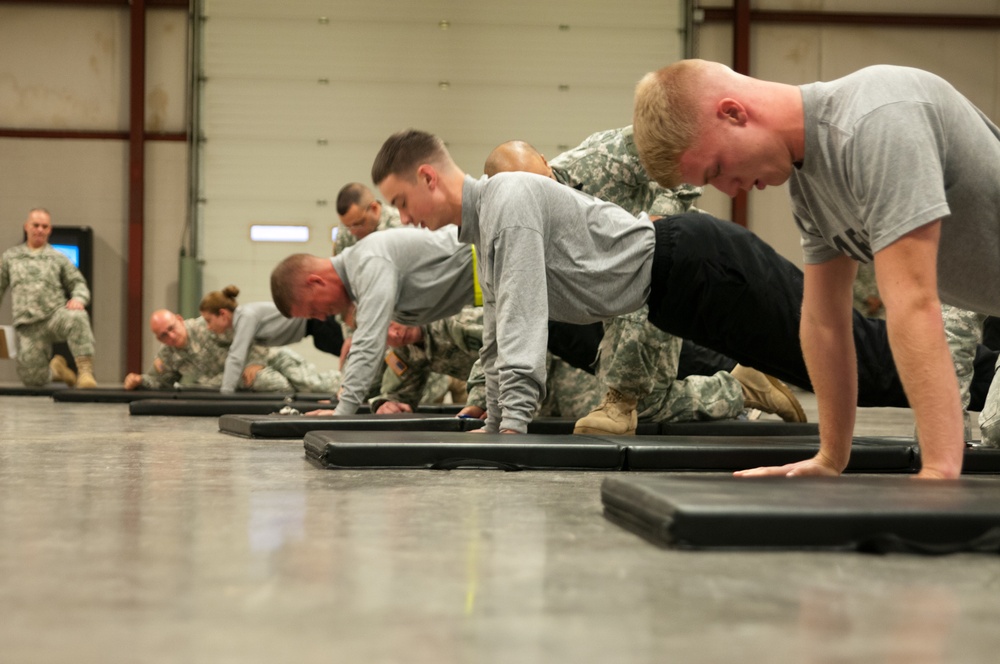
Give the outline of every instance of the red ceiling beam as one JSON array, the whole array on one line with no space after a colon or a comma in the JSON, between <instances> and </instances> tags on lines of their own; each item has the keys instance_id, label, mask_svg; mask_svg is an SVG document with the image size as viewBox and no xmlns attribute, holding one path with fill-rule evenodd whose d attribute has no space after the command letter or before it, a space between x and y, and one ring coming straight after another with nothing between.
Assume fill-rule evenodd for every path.
<instances>
[{"instance_id":1,"label":"red ceiling beam","mask_svg":"<svg viewBox=\"0 0 1000 664\"><path fill-rule=\"evenodd\" d=\"M130 140L130 131L73 130L53 130L0 128L0 138L51 139L104 140ZM143 137L147 141L164 141L187 142L187 132L146 132Z\"/></svg>"},{"instance_id":2,"label":"red ceiling beam","mask_svg":"<svg viewBox=\"0 0 1000 664\"><path fill-rule=\"evenodd\" d=\"M114 6L127 7L132 4L131 0L0 0L0 5L9 4L38 5L94 6ZM145 5L150 8L158 8L163 7L189 9L189 0L146 0Z\"/></svg>"},{"instance_id":3,"label":"red ceiling beam","mask_svg":"<svg viewBox=\"0 0 1000 664\"><path fill-rule=\"evenodd\" d=\"M749 10L749 20L753 23L763 23L810 24L830 26L835 25L868 25L880 27L916 27L954 29L958 28L977 29L1000 29L1000 16L994 15L911 14L897 13L875 13L767 10ZM700 7L703 14L703 22L733 22L736 10L729 8L716 8Z\"/></svg>"},{"instance_id":4,"label":"red ceiling beam","mask_svg":"<svg viewBox=\"0 0 1000 664\"><path fill-rule=\"evenodd\" d=\"M750 35L751 15L750 0L735 0L733 11L733 67L736 72L747 75L750 73ZM741 226L748 227L748 193L740 189L731 201L731 220Z\"/></svg>"},{"instance_id":5,"label":"red ceiling beam","mask_svg":"<svg viewBox=\"0 0 1000 664\"><path fill-rule=\"evenodd\" d=\"M130 6L130 47L128 195L128 232L126 320L126 370L131 373L142 373L143 308L144 210L145 202L144 189L145 167L145 94L146 0L132 0Z\"/></svg>"}]
</instances>

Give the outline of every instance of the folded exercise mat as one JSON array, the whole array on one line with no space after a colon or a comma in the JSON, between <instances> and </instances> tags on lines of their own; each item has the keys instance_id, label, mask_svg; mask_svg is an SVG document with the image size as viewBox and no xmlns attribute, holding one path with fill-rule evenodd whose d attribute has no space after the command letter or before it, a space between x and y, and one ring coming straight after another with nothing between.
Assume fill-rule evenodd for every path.
<instances>
[{"instance_id":1,"label":"folded exercise mat","mask_svg":"<svg viewBox=\"0 0 1000 664\"><path fill-rule=\"evenodd\" d=\"M330 395L306 393L296 394L243 392L224 394L216 390L189 388L170 390L134 390L97 388L95 389L67 389L58 391L53 397L56 401L128 403L134 401L150 399L216 400L231 401L274 401L289 398L299 401L318 401L324 399L329 399Z\"/></svg>"},{"instance_id":2,"label":"folded exercise mat","mask_svg":"<svg viewBox=\"0 0 1000 664\"><path fill-rule=\"evenodd\" d=\"M479 428L484 424L481 420L462 419L445 413L402 413L387 415L360 414L348 416L316 416L271 414L265 415L226 414L219 418L219 428L221 432L249 438L302 438L311 431L342 431L346 430L365 431L446 431L459 432Z\"/></svg>"},{"instance_id":3,"label":"folded exercise mat","mask_svg":"<svg viewBox=\"0 0 1000 664\"><path fill-rule=\"evenodd\" d=\"M716 420L712 421L680 422L674 423L665 422L659 424L657 433L661 435L682 436L765 436L771 437L784 436L819 436L818 423L791 423L775 420Z\"/></svg>"},{"instance_id":4,"label":"folded exercise mat","mask_svg":"<svg viewBox=\"0 0 1000 664\"><path fill-rule=\"evenodd\" d=\"M650 436L631 439L628 443L626 461L628 470L689 471L732 471L763 466L776 466L799 461L813 457L819 449L819 436L785 436L767 437L745 436ZM882 472L911 472L913 468L914 444L911 438L890 438L856 437L847 471Z\"/></svg>"},{"instance_id":5,"label":"folded exercise mat","mask_svg":"<svg viewBox=\"0 0 1000 664\"><path fill-rule=\"evenodd\" d=\"M129 402L129 415L157 415L219 417L229 414L267 415L273 413L277 413L287 406L302 412L306 412L320 408L326 408L330 406L311 402L276 400L235 400L167 399L147 399Z\"/></svg>"},{"instance_id":6,"label":"folded exercise mat","mask_svg":"<svg viewBox=\"0 0 1000 664\"><path fill-rule=\"evenodd\" d=\"M568 435L572 434L576 423L575 419L555 417L541 417L531 421L528 426L528 434L553 435ZM656 423L643 422L639 422L637 426L636 435L654 435L658 433L660 425Z\"/></svg>"},{"instance_id":7,"label":"folded exercise mat","mask_svg":"<svg viewBox=\"0 0 1000 664\"><path fill-rule=\"evenodd\" d=\"M51 396L58 392L68 389L66 385L57 384L55 385L47 385L34 387L30 387L22 385L0 385L0 396Z\"/></svg>"},{"instance_id":8,"label":"folded exercise mat","mask_svg":"<svg viewBox=\"0 0 1000 664\"><path fill-rule=\"evenodd\" d=\"M412 468L432 469L487 468L510 470L568 469L577 470L617 470L623 467L626 447L619 442L623 437L603 438L579 435L516 435L479 433L411 432L314 431L304 435L304 446L307 457L325 468Z\"/></svg>"},{"instance_id":9,"label":"folded exercise mat","mask_svg":"<svg viewBox=\"0 0 1000 664\"><path fill-rule=\"evenodd\" d=\"M604 513L610 520L658 544L683 548L820 548L943 553L958 551L1000 552L1000 483L982 477L947 481L917 481L907 477L844 476L837 478L730 478L635 476L606 477L601 490Z\"/></svg>"},{"instance_id":10,"label":"folded exercise mat","mask_svg":"<svg viewBox=\"0 0 1000 664\"><path fill-rule=\"evenodd\" d=\"M455 416L467 405L464 404L421 404L417 406L416 413L437 413ZM367 404L365 407L367 413Z\"/></svg>"},{"instance_id":11,"label":"folded exercise mat","mask_svg":"<svg viewBox=\"0 0 1000 664\"><path fill-rule=\"evenodd\" d=\"M991 474L1000 473L1000 448L991 448L973 443L966 446L963 464L963 474ZM919 456L919 447L916 451L915 469L919 469L920 465Z\"/></svg>"}]
</instances>

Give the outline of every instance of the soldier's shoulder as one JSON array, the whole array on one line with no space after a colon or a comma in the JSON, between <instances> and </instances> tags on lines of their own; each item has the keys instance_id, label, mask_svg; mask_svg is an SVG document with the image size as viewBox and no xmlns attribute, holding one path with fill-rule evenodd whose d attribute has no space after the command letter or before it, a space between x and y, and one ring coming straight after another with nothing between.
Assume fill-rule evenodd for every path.
<instances>
[{"instance_id":1,"label":"soldier's shoulder","mask_svg":"<svg viewBox=\"0 0 1000 664\"><path fill-rule=\"evenodd\" d=\"M23 255L27 253L27 248L26 244L20 244L9 248L3 252L0 256L0 260L13 258L17 256Z\"/></svg>"}]
</instances>

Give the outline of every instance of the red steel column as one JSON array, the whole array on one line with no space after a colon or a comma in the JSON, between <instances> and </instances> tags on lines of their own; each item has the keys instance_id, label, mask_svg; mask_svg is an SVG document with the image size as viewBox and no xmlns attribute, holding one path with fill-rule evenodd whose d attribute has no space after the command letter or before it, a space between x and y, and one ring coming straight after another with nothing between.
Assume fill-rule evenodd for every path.
<instances>
[{"instance_id":1,"label":"red steel column","mask_svg":"<svg viewBox=\"0 0 1000 664\"><path fill-rule=\"evenodd\" d=\"M142 340L144 335L143 312L143 271L144 209L144 159L145 81L146 7L145 0L132 0L130 7L130 90L128 181L128 235L126 321L126 371L138 373L142 371Z\"/></svg>"},{"instance_id":2,"label":"red steel column","mask_svg":"<svg viewBox=\"0 0 1000 664\"><path fill-rule=\"evenodd\" d=\"M746 75L750 75L750 0L735 0L734 4L733 25L733 69L737 72ZM747 192L740 190L731 202L731 220L745 228L748 223L748 197Z\"/></svg>"}]
</instances>

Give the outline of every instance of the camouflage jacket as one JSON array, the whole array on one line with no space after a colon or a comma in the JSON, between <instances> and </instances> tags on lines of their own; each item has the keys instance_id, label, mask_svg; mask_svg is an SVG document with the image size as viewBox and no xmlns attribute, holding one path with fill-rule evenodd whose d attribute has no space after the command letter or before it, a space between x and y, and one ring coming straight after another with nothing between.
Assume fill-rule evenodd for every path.
<instances>
[{"instance_id":1,"label":"camouflage jacket","mask_svg":"<svg viewBox=\"0 0 1000 664\"><path fill-rule=\"evenodd\" d=\"M214 333L208 328L205 320L201 316L197 318L187 319L183 322L187 328L188 344L182 348L162 346L156 357L152 368L142 375L142 387L149 389L166 389L181 381L206 387L220 388L226 360L232 339L232 332L221 336ZM247 366L255 364L267 365L270 349L255 345L251 349L246 362Z\"/></svg>"},{"instance_id":2,"label":"camouflage jacket","mask_svg":"<svg viewBox=\"0 0 1000 664\"><path fill-rule=\"evenodd\" d=\"M479 356L479 350L482 345L483 321L483 311L481 307L467 307L457 315L437 321L423 327L424 339L421 344L414 344L390 350L386 358L387 366L382 383L382 393L371 402L374 411L386 401L395 401L409 404L414 410L420 401L431 372L447 375L465 381Z\"/></svg>"},{"instance_id":3,"label":"camouflage jacket","mask_svg":"<svg viewBox=\"0 0 1000 664\"><path fill-rule=\"evenodd\" d=\"M579 145L553 158L550 163L557 180L603 200L616 204L635 215L645 211L651 216L667 216L688 211L701 193L701 188L687 185L668 190L652 181L641 164L634 144L632 126L599 132L588 137Z\"/></svg>"},{"instance_id":4,"label":"camouflage jacket","mask_svg":"<svg viewBox=\"0 0 1000 664\"><path fill-rule=\"evenodd\" d=\"M397 228L402 226L398 211L393 207L383 203L379 222L374 232L385 230L389 228ZM352 233L341 223L338 228L337 236L334 248L334 255L340 254L345 248L355 245L358 241Z\"/></svg>"},{"instance_id":5,"label":"camouflage jacket","mask_svg":"<svg viewBox=\"0 0 1000 664\"><path fill-rule=\"evenodd\" d=\"M25 243L7 250L0 257L0 301L10 287L13 295L13 314L15 326L31 324L47 319L55 311L65 306L69 299L76 299L86 306L90 301L90 292L83 276L67 257L47 244L36 251L32 251Z\"/></svg>"}]
</instances>

